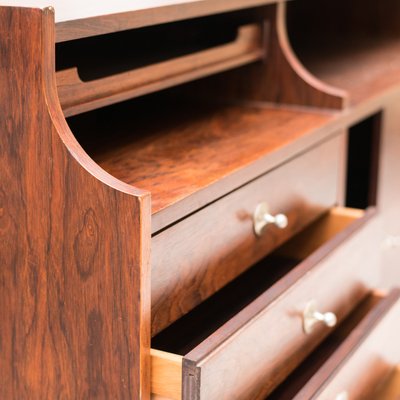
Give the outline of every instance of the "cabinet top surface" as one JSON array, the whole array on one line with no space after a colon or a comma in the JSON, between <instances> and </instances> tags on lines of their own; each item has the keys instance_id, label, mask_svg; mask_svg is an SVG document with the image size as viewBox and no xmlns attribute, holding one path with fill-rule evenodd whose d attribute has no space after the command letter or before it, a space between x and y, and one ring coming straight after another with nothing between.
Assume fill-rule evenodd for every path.
<instances>
[{"instance_id":1,"label":"cabinet top surface","mask_svg":"<svg viewBox=\"0 0 400 400\"><path fill-rule=\"evenodd\" d=\"M83 37L108 33L156 24L203 16L216 13L260 6L271 3L276 3L278 0L125 0L111 1L85 0L84 2L77 0L6 0L0 5L39 8L53 7L55 11L56 33L57 41L71 40Z\"/></svg>"}]
</instances>

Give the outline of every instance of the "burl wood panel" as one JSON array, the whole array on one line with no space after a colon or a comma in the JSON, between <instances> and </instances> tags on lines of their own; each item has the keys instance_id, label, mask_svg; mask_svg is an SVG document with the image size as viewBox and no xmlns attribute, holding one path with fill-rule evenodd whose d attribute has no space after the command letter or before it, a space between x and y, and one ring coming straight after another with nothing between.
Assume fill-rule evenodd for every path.
<instances>
[{"instance_id":1,"label":"burl wood panel","mask_svg":"<svg viewBox=\"0 0 400 400\"><path fill-rule=\"evenodd\" d=\"M186 313L248 268L335 204L338 192L340 151L343 135L339 135L314 148L258 179L244 186L153 237L152 242L152 334L155 334ZM272 225L266 228L261 238L256 236L253 229L253 214L258 204L264 201L268 202L271 214L286 213L289 223L285 229L280 229Z\"/></svg>"},{"instance_id":2,"label":"burl wood panel","mask_svg":"<svg viewBox=\"0 0 400 400\"><path fill-rule=\"evenodd\" d=\"M380 399L380 397L371 397L378 386L400 361L400 346L398 342L400 307L400 291L396 289L374 307L348 337L295 397L296 400L300 400L305 398L323 400L334 399L341 393L346 392L349 399Z\"/></svg>"},{"instance_id":3,"label":"burl wood panel","mask_svg":"<svg viewBox=\"0 0 400 400\"><path fill-rule=\"evenodd\" d=\"M376 219L369 219L374 212L370 209L365 216L351 224L312 254L273 286L184 357L184 375L183 392L190 399L264 399L317 345L330 330L323 326L317 326L312 334L306 336L302 329L302 313L307 302L312 299L316 300L321 311L334 311L340 321L377 281L376 272L378 257L376 238Z\"/></svg>"},{"instance_id":4,"label":"burl wood panel","mask_svg":"<svg viewBox=\"0 0 400 400\"><path fill-rule=\"evenodd\" d=\"M76 142L66 124L57 98L54 71L54 10L0 7L0 65L2 77L0 87L0 146L1 150L0 169L0 335L0 399L130 399L149 398L149 339L150 315L148 270L150 226L150 199L148 194L134 189L109 176L93 163Z\"/></svg>"}]
</instances>

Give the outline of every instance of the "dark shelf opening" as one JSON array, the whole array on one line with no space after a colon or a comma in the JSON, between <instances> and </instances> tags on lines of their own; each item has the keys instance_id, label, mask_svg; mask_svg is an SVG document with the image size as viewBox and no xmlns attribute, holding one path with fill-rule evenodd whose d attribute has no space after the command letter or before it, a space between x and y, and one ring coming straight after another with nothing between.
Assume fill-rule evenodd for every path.
<instances>
[{"instance_id":1,"label":"dark shelf opening","mask_svg":"<svg viewBox=\"0 0 400 400\"><path fill-rule=\"evenodd\" d=\"M272 254L244 273L183 317L155 336L152 340L152 347L156 349L183 355L187 353L194 348L245 307L280 279L299 263L299 260L284 257Z\"/></svg>"},{"instance_id":2,"label":"dark shelf opening","mask_svg":"<svg viewBox=\"0 0 400 400\"><path fill-rule=\"evenodd\" d=\"M361 121L349 129L348 137L347 172L346 195L345 203L347 207L366 209L367 207L376 205L377 201L378 172L379 166L379 154L381 126L381 113L373 115L366 119Z\"/></svg>"},{"instance_id":3,"label":"dark shelf opening","mask_svg":"<svg viewBox=\"0 0 400 400\"><path fill-rule=\"evenodd\" d=\"M238 33L238 27L244 24L253 22L255 18L250 18L248 13L229 13L218 15L164 24L157 26L128 30L106 35L95 36L56 44L56 70L59 71L74 67L78 68L80 78L84 81L89 81L147 66L153 64L190 54L228 43L234 40Z\"/></svg>"}]
</instances>

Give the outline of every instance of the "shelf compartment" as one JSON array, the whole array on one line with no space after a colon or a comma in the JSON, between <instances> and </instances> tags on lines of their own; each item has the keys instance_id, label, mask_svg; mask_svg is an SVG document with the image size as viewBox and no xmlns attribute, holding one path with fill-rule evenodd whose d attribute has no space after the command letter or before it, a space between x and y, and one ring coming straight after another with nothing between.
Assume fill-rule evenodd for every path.
<instances>
[{"instance_id":1,"label":"shelf compartment","mask_svg":"<svg viewBox=\"0 0 400 400\"><path fill-rule=\"evenodd\" d=\"M253 105L212 104L211 99L207 104L172 96L173 93L159 93L67 119L76 137L88 154L104 169L112 175L133 186L150 191L152 195L153 232L157 231L233 190L276 166L283 157L290 157L304 150L323 135L333 135L328 123L334 120L334 116L326 113L310 112ZM309 136L319 131L321 135Z\"/></svg>"},{"instance_id":2,"label":"shelf compartment","mask_svg":"<svg viewBox=\"0 0 400 400\"><path fill-rule=\"evenodd\" d=\"M317 0L301 0L287 3L287 27L292 47L297 56L306 68L315 76L322 81L332 86L345 90L349 96L349 105L356 105L381 95L385 92L400 86L400 31L398 25L398 20L400 16L400 7L398 2L392 0L383 2L357 0L350 2L344 0L332 1L322 3Z\"/></svg>"},{"instance_id":3,"label":"shelf compartment","mask_svg":"<svg viewBox=\"0 0 400 400\"><path fill-rule=\"evenodd\" d=\"M116 34L109 38L93 38L80 41L81 43L69 43L58 45L57 54L58 63L56 76L59 98L65 116L70 116L117 102L136 97L260 60L265 57L265 46L264 41L269 25L265 23L251 23L238 26L228 26L227 32L217 33L218 24L213 18L209 23L205 21L190 24L186 22L170 27L171 33L164 27ZM107 65L108 58L113 60L113 65ZM74 59L79 66L70 66ZM121 68L124 72L118 72L118 62ZM168 44L172 49L168 54ZM198 28L196 33L193 27ZM129 69L130 64L134 67Z\"/></svg>"}]
</instances>

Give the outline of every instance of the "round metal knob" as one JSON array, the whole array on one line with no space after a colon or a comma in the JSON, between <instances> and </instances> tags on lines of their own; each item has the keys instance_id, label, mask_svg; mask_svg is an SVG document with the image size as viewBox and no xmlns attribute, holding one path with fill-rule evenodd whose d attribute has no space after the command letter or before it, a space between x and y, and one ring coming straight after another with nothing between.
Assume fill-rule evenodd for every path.
<instances>
[{"instance_id":1,"label":"round metal knob","mask_svg":"<svg viewBox=\"0 0 400 400\"><path fill-rule=\"evenodd\" d=\"M281 229L287 228L288 224L288 219L286 215L281 213L274 215L270 214L269 207L267 203L263 202L263 203L258 204L254 213L253 219L254 225L254 230L257 236L261 235L267 225L272 224Z\"/></svg>"},{"instance_id":2,"label":"round metal knob","mask_svg":"<svg viewBox=\"0 0 400 400\"><path fill-rule=\"evenodd\" d=\"M337 322L337 318L334 313L330 312L323 313L317 310L316 302L313 300L308 303L304 311L303 316L303 329L306 334L310 334L313 330L314 326L319 322L324 323L328 327L334 327Z\"/></svg>"}]
</instances>

